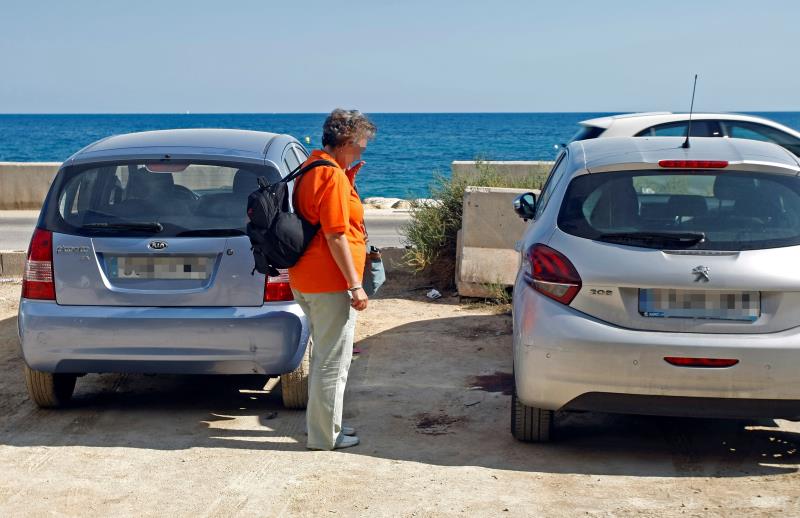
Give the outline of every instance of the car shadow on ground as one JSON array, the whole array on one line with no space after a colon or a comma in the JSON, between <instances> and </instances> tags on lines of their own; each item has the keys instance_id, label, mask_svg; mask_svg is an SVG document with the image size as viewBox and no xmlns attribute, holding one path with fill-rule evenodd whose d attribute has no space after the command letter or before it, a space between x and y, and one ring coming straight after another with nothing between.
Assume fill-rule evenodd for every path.
<instances>
[{"instance_id":1,"label":"car shadow on ground","mask_svg":"<svg viewBox=\"0 0 800 518\"><path fill-rule=\"evenodd\" d=\"M351 366L344 420L358 428L363 444L335 454L363 456L444 466L473 466L527 472L656 477L745 477L794 473L798 470L797 447L800 437L792 423L767 421L757 422L613 415L592 413L559 415L557 422L558 441L548 444L524 444L513 439L509 432L511 366L510 321L508 315L469 315L408 323L370 336L358 343L363 351ZM255 451L305 451L304 412L282 408L279 390L263 391L264 377L92 375L79 379L73 406L59 410L38 410L27 400L16 343L8 329L15 330L16 318L0 321L0 446L64 446L121 447L172 450L195 448L235 448Z\"/></svg>"}]
</instances>

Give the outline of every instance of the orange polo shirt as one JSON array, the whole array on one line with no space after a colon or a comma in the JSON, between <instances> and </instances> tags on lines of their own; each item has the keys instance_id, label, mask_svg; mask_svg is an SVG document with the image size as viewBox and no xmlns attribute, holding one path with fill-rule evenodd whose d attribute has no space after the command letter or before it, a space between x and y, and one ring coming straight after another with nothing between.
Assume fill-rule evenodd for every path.
<instances>
[{"instance_id":1,"label":"orange polo shirt","mask_svg":"<svg viewBox=\"0 0 800 518\"><path fill-rule=\"evenodd\" d=\"M364 269L366 254L366 244L363 224L364 210L359 197L354 188L354 178L349 178L341 167L321 166L309 171L295 182L294 205L296 211L305 219L315 225L319 223L321 227L296 265L289 269L290 284L292 288L305 293L313 293L343 291L348 288L347 282L334 260L325 238L325 234L344 233L347 239L355 267L360 279ZM314 150L306 163L322 159L336 163L333 157L321 150Z\"/></svg>"}]
</instances>

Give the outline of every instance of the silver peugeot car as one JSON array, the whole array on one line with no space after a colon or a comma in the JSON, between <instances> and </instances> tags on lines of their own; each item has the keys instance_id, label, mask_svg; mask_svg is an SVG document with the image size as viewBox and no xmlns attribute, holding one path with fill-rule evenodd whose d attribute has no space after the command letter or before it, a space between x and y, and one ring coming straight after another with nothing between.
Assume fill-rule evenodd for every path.
<instances>
[{"instance_id":1,"label":"silver peugeot car","mask_svg":"<svg viewBox=\"0 0 800 518\"><path fill-rule=\"evenodd\" d=\"M255 271L249 239L245 234L247 196L256 189L258 176L276 182L306 159L307 151L291 136L251 131L207 129L144 132L110 137L92 144L73 155L60 167L47 196L28 250L19 314L19 333L29 397L40 407L58 407L70 401L78 377L86 373L258 374L280 375L284 405L299 409L306 405L309 331L304 314L293 300L286 273L268 278Z\"/></svg>"},{"instance_id":2,"label":"silver peugeot car","mask_svg":"<svg viewBox=\"0 0 800 518\"><path fill-rule=\"evenodd\" d=\"M591 411L681 416L797 418L800 414L800 174L798 158L775 144L738 139L692 138L687 149L682 138L618 137L572 142L559 156L539 197L527 192L514 200L516 213L531 222L520 244L521 264L513 295L513 359L515 383L511 414L511 432L522 441L548 441L552 436L554 411Z\"/></svg>"}]
</instances>

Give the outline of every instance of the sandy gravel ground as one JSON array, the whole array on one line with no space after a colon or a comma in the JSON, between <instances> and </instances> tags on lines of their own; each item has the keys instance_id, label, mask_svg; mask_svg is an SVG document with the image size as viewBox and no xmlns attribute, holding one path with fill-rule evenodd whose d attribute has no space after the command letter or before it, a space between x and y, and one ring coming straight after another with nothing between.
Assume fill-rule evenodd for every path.
<instances>
[{"instance_id":1,"label":"sandy gravel ground","mask_svg":"<svg viewBox=\"0 0 800 518\"><path fill-rule=\"evenodd\" d=\"M358 448L336 452L311 452L304 449L303 412L283 410L279 393L259 390L264 380L153 376L90 375L79 380L74 407L58 411L37 410L26 398L17 347L15 310L19 284L0 282L0 515L5 516L612 516L735 516L800 515L797 445L800 425L786 422L733 422L582 414L559 417L560 441L546 446L517 443L509 434L510 318L484 306L461 306L454 297L428 302L413 283L390 286L361 319L357 335L363 352L353 364L346 402L346 421L357 427L363 442Z\"/></svg>"}]
</instances>

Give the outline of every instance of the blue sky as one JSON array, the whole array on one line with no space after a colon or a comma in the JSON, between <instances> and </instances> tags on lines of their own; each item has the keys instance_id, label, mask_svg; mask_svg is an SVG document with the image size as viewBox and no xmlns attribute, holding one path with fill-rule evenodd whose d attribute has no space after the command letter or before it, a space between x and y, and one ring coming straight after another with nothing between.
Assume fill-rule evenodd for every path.
<instances>
[{"instance_id":1,"label":"blue sky","mask_svg":"<svg viewBox=\"0 0 800 518\"><path fill-rule=\"evenodd\" d=\"M800 68L798 64L800 3L788 1L708 1L630 2L616 1L385 1L166 1L32 1L0 0L0 113L255 112L326 112L335 106L356 107L368 112L487 112L687 110L693 73L700 73L695 109L706 111L800 110Z\"/></svg>"}]
</instances>

